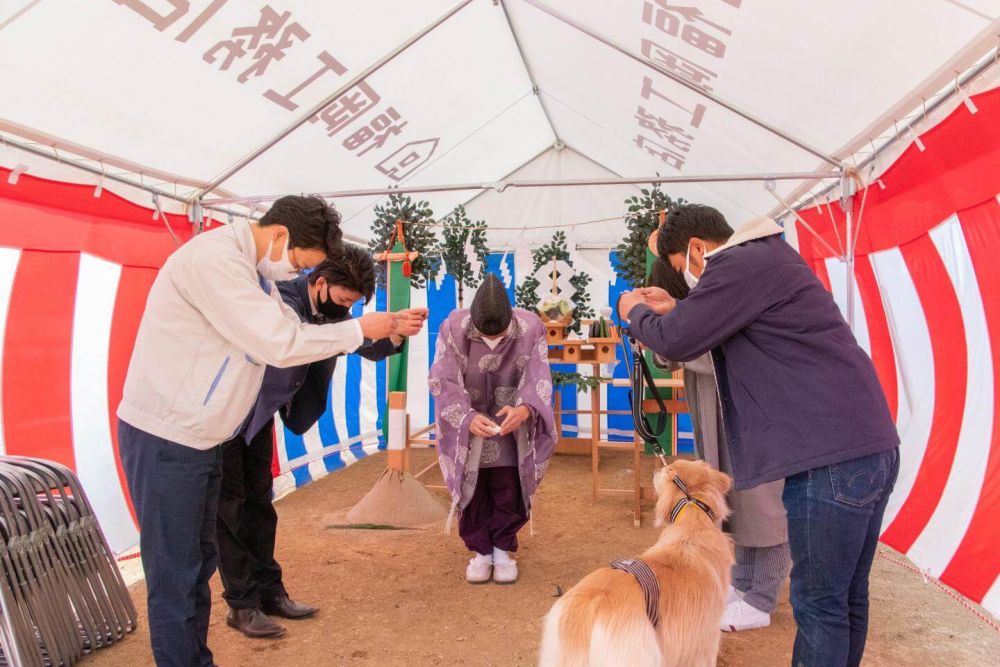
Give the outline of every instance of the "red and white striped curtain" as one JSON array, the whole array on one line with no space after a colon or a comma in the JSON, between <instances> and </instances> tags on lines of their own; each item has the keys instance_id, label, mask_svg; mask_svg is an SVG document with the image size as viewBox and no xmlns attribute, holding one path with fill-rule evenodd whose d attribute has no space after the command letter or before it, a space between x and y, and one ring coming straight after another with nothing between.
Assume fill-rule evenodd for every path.
<instances>
[{"instance_id":1,"label":"red and white striped curtain","mask_svg":"<svg viewBox=\"0 0 1000 667\"><path fill-rule=\"evenodd\" d=\"M869 190L856 196L854 216L861 214L855 266L855 331L860 344L871 354L902 438L900 476L885 518L882 541L907 555L915 564L999 616L1000 612L1000 390L1000 160L1000 88L977 96L978 114L960 105L948 118L921 136L925 151L912 144ZM847 307L847 265L831 254L799 223L800 250L843 308ZM833 248L840 250L846 240L845 218L837 202L804 211L803 216Z\"/></svg>"},{"instance_id":2,"label":"red and white striped curtain","mask_svg":"<svg viewBox=\"0 0 1000 667\"><path fill-rule=\"evenodd\" d=\"M77 472L116 553L135 545L138 538L117 453L115 414L145 301L159 267L175 247L161 219L152 220L152 210L131 203L105 190L99 199L94 197L94 186L54 182L22 175L15 186L7 183L8 170L0 169L0 410L0 453L48 458L67 464ZM189 239L191 226L184 216L167 216L179 239Z\"/></svg>"}]
</instances>

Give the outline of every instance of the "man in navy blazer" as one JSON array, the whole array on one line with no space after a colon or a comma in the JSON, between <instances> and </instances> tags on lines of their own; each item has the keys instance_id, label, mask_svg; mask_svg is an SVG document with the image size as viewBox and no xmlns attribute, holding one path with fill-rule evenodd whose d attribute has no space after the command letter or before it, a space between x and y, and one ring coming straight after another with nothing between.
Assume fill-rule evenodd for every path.
<instances>
[{"instance_id":1,"label":"man in navy blazer","mask_svg":"<svg viewBox=\"0 0 1000 667\"><path fill-rule=\"evenodd\" d=\"M312 427L326 410L330 382L337 363L337 356L319 362L288 368L267 367L256 403L239 434L223 445L223 476L216 531L219 556L219 568L225 591L223 595L230 607L226 623L250 637L278 637L286 631L269 616L297 619L313 616L318 609L291 600L282 582L281 568L274 558L277 516L272 504L272 465L274 445L274 413L279 412L285 426L295 433L302 434ZM350 318L350 308L360 299L370 300L375 285L374 265L369 251L346 243L344 256L334 261L323 262L309 274L291 281L276 283L284 302L295 311L303 322L337 322ZM399 352L405 339L394 337L375 341L366 340L355 352L374 362ZM414 310L411 316L424 317L426 311Z\"/></svg>"}]
</instances>

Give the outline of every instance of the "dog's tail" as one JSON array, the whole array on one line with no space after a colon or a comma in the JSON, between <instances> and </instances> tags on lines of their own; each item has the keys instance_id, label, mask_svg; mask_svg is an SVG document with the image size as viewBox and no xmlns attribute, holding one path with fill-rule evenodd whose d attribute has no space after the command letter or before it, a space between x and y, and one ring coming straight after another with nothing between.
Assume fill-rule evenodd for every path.
<instances>
[{"instance_id":1,"label":"dog's tail","mask_svg":"<svg viewBox=\"0 0 1000 667\"><path fill-rule=\"evenodd\" d=\"M657 633L645 614L613 604L602 594L589 594L573 595L572 590L569 595L559 600L546 617L541 648L540 667L579 667L605 665L628 665L632 667L657 667L663 663Z\"/></svg>"},{"instance_id":2,"label":"dog's tail","mask_svg":"<svg viewBox=\"0 0 1000 667\"><path fill-rule=\"evenodd\" d=\"M561 619L565 597L555 603L545 618L540 652L539 667L564 667L565 663L560 631Z\"/></svg>"}]
</instances>

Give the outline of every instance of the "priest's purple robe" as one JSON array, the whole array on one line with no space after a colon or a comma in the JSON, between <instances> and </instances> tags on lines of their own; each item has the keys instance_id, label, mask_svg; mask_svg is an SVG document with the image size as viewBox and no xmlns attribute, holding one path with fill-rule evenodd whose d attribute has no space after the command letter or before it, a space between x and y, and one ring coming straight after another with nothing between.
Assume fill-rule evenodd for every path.
<instances>
[{"instance_id":1,"label":"priest's purple robe","mask_svg":"<svg viewBox=\"0 0 1000 667\"><path fill-rule=\"evenodd\" d=\"M469 425L477 412L492 418L501 407L527 405L532 415L515 431L516 461L526 511L530 511L532 498L547 468L556 442L546 330L539 317L525 310L514 309L512 323L495 349L490 349L472 324L468 309L458 309L451 313L438 332L435 356L428 379L429 390L435 401L436 439L440 467L455 508L464 509L472 498L483 456L484 439L470 434Z\"/></svg>"}]
</instances>

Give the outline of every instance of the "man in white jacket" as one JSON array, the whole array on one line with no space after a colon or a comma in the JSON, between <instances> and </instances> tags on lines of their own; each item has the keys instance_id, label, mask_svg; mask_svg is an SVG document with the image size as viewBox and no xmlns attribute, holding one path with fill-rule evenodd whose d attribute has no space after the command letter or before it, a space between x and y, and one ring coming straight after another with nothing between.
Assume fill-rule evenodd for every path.
<instances>
[{"instance_id":1,"label":"man in white jacket","mask_svg":"<svg viewBox=\"0 0 1000 667\"><path fill-rule=\"evenodd\" d=\"M195 237L168 258L150 290L118 409L120 454L140 528L142 561L146 578L150 637L157 665L214 665L207 641L210 604L209 580L216 568L215 523L221 479L221 444L238 432L256 400L266 366L286 367L314 362L355 350L366 339L414 335L421 327L426 314L414 311L406 314L372 313L338 324L306 325L285 305L270 281L287 279L341 253L340 215L320 198L293 196L279 199L258 223L238 222Z\"/></svg>"}]
</instances>

